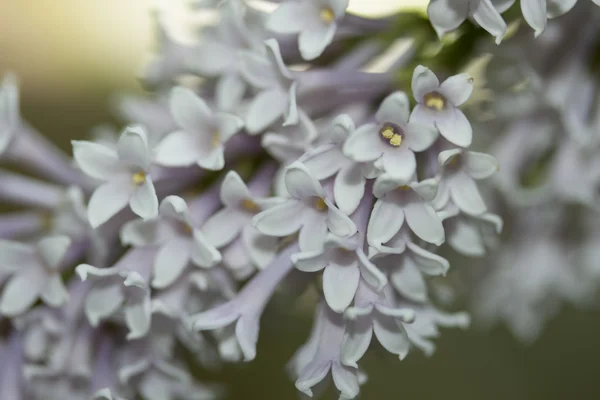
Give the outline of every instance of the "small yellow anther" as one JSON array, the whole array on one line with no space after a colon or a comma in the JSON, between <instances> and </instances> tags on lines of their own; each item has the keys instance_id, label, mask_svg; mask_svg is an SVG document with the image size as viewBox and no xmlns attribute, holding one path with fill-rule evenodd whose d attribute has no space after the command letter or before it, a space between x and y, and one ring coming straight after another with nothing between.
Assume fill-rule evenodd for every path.
<instances>
[{"instance_id":1,"label":"small yellow anther","mask_svg":"<svg viewBox=\"0 0 600 400\"><path fill-rule=\"evenodd\" d=\"M318 198L315 202L315 207L317 211L322 212L327 210L328 208L327 204L325 202L322 198Z\"/></svg>"},{"instance_id":2,"label":"small yellow anther","mask_svg":"<svg viewBox=\"0 0 600 400\"><path fill-rule=\"evenodd\" d=\"M219 146L221 142L220 132L219 131L215 131L212 136L212 146L215 148Z\"/></svg>"},{"instance_id":3,"label":"small yellow anther","mask_svg":"<svg viewBox=\"0 0 600 400\"><path fill-rule=\"evenodd\" d=\"M402 141L402 137L398 134L394 134L390 140L389 141L390 145L391 145L395 147L401 146L400 145Z\"/></svg>"},{"instance_id":4,"label":"small yellow anther","mask_svg":"<svg viewBox=\"0 0 600 400\"><path fill-rule=\"evenodd\" d=\"M241 206L244 210L255 213L261 210L257 203L250 199L245 199L241 201Z\"/></svg>"},{"instance_id":5,"label":"small yellow anther","mask_svg":"<svg viewBox=\"0 0 600 400\"><path fill-rule=\"evenodd\" d=\"M381 132L381 135L386 139L391 139L394 135L395 134L393 128L389 127L385 127Z\"/></svg>"},{"instance_id":6,"label":"small yellow anther","mask_svg":"<svg viewBox=\"0 0 600 400\"><path fill-rule=\"evenodd\" d=\"M411 187L408 185L403 185L396 188L399 190L406 191L411 190Z\"/></svg>"},{"instance_id":7,"label":"small yellow anther","mask_svg":"<svg viewBox=\"0 0 600 400\"><path fill-rule=\"evenodd\" d=\"M137 172L132 175L132 180L133 184L138 185L138 186L144 184L146 181L146 174L143 172Z\"/></svg>"},{"instance_id":8,"label":"small yellow anther","mask_svg":"<svg viewBox=\"0 0 600 400\"><path fill-rule=\"evenodd\" d=\"M335 19L335 15L333 11L330 7L325 7L321 9L320 13L320 17L322 21L328 24L332 23Z\"/></svg>"},{"instance_id":9,"label":"small yellow anther","mask_svg":"<svg viewBox=\"0 0 600 400\"><path fill-rule=\"evenodd\" d=\"M429 92L431 93L427 93L424 97L424 102L426 107L439 111L443 110L446 104L446 100L443 96L436 92Z\"/></svg>"}]
</instances>

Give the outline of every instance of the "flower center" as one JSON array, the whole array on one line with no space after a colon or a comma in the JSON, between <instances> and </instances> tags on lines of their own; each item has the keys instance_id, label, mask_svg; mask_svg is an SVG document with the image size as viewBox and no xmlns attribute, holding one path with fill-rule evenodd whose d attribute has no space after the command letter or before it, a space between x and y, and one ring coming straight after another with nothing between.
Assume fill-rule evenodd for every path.
<instances>
[{"instance_id":1,"label":"flower center","mask_svg":"<svg viewBox=\"0 0 600 400\"><path fill-rule=\"evenodd\" d=\"M221 140L220 132L217 130L215 130L212 135L212 144L213 148L219 147Z\"/></svg>"},{"instance_id":2,"label":"flower center","mask_svg":"<svg viewBox=\"0 0 600 400\"><path fill-rule=\"evenodd\" d=\"M245 199L241 201L241 208L249 212L255 213L261 210L257 203L250 199Z\"/></svg>"},{"instance_id":3,"label":"flower center","mask_svg":"<svg viewBox=\"0 0 600 400\"><path fill-rule=\"evenodd\" d=\"M333 11L330 7L325 7L320 10L320 17L322 21L328 24L332 23L335 19L335 15Z\"/></svg>"},{"instance_id":4,"label":"flower center","mask_svg":"<svg viewBox=\"0 0 600 400\"><path fill-rule=\"evenodd\" d=\"M411 187L408 185L404 185L400 186L396 189L403 191L407 191L411 190Z\"/></svg>"},{"instance_id":5,"label":"flower center","mask_svg":"<svg viewBox=\"0 0 600 400\"><path fill-rule=\"evenodd\" d=\"M132 183L137 186L139 186L143 185L146 181L146 176L145 172L137 172L132 175Z\"/></svg>"},{"instance_id":6,"label":"flower center","mask_svg":"<svg viewBox=\"0 0 600 400\"><path fill-rule=\"evenodd\" d=\"M445 108L446 102L445 98L440 94L436 92L429 92L431 93L427 93L424 97L424 103L426 107L439 111L443 110Z\"/></svg>"},{"instance_id":7,"label":"flower center","mask_svg":"<svg viewBox=\"0 0 600 400\"><path fill-rule=\"evenodd\" d=\"M317 198L315 201L314 206L317 211L322 212L323 212L328 210L328 207L323 198Z\"/></svg>"},{"instance_id":8,"label":"flower center","mask_svg":"<svg viewBox=\"0 0 600 400\"><path fill-rule=\"evenodd\" d=\"M394 147L399 147L402 142L402 137L398 129L386 123L379 131L381 137L385 142Z\"/></svg>"}]
</instances>

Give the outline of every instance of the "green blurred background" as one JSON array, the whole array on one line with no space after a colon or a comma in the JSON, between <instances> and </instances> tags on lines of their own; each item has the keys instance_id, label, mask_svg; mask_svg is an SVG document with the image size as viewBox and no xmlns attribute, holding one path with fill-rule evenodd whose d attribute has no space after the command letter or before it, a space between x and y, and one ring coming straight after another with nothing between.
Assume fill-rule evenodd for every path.
<instances>
[{"instance_id":1,"label":"green blurred background","mask_svg":"<svg viewBox=\"0 0 600 400\"><path fill-rule=\"evenodd\" d=\"M111 94L117 91L142 91L135 77L152 42L152 31L148 10L151 0L0 0L0 72L11 70L20 76L22 91L22 114L32 124L68 151L70 139L85 137L93 126L111 120L108 105ZM565 310L549 325L535 345L525 346L517 342L502 328L490 332L445 330L438 344L438 352L429 359L415 351L404 362L375 348L362 362L370 381L363 389L362 399L502 399L600 399L600 344L600 313ZM251 364L227 367L223 372L208 375L212 379L229 383L232 399L294 399L298 396L284 369L286 363L307 337L311 322L309 314L298 318L298 307L274 304L263 318L257 359ZM351 1L351 7L359 13L383 14L401 6L423 6L424 1L378 0ZM188 40L187 31L198 19L184 19L179 11L173 11L172 20L180 40ZM336 398L330 393L326 398Z\"/></svg>"}]
</instances>

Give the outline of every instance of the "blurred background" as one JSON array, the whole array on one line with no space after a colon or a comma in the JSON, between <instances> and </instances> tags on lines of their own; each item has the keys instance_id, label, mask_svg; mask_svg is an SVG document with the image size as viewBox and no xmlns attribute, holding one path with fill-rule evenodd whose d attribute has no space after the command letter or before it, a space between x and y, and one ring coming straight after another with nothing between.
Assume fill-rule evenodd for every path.
<instances>
[{"instance_id":1,"label":"blurred background","mask_svg":"<svg viewBox=\"0 0 600 400\"><path fill-rule=\"evenodd\" d=\"M24 118L70 153L70 139L84 138L95 125L112 121L110 106L111 96L118 92L143 92L135 77L155 39L150 14L151 0L1 0L0 5L0 72L14 71L21 81L21 107ZM436 354L430 360L415 351L402 363L386 352L371 351L365 359L364 365L370 381L361 394L364 399L473 399L600 399L600 386L597 382L600 347L596 339L600 337L600 312L566 310L549 324L539 340L531 346L521 345L502 328L486 333L475 328L465 332L457 330L443 332ZM218 373L198 372L211 380L226 382L231 387L231 399L296 399L296 391L284 368L293 353L305 340L310 329L311 317L298 318L297 310L301 304L272 304L263 320L257 360L249 365L232 366ZM384 15L404 7L425 9L427 0L351 0L351 10L362 15ZM172 7L171 23L179 40L190 40L188 28L205 16L184 17L180 7Z\"/></svg>"}]
</instances>

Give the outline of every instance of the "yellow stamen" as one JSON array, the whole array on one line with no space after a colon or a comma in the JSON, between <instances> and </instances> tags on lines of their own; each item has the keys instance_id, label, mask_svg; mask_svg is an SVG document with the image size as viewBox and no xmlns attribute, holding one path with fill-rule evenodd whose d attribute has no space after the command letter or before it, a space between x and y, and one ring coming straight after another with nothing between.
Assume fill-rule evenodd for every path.
<instances>
[{"instance_id":1,"label":"yellow stamen","mask_svg":"<svg viewBox=\"0 0 600 400\"><path fill-rule=\"evenodd\" d=\"M446 101L444 97L438 93L436 92L429 92L431 93L427 93L424 97L424 102L426 107L440 111L445 108Z\"/></svg>"},{"instance_id":2,"label":"yellow stamen","mask_svg":"<svg viewBox=\"0 0 600 400\"><path fill-rule=\"evenodd\" d=\"M400 145L402 141L402 137L398 134L394 134L390 140L389 141L390 145L391 145L395 147L401 146Z\"/></svg>"},{"instance_id":3,"label":"yellow stamen","mask_svg":"<svg viewBox=\"0 0 600 400\"><path fill-rule=\"evenodd\" d=\"M318 198L315 202L315 206L316 210L322 212L327 210L328 208L327 204L325 202L322 198Z\"/></svg>"},{"instance_id":4,"label":"yellow stamen","mask_svg":"<svg viewBox=\"0 0 600 400\"><path fill-rule=\"evenodd\" d=\"M390 139L394 136L395 132L394 132L393 128L388 126L389 127L385 127L381 132L381 133L384 138L389 140Z\"/></svg>"},{"instance_id":5,"label":"yellow stamen","mask_svg":"<svg viewBox=\"0 0 600 400\"><path fill-rule=\"evenodd\" d=\"M321 9L320 13L320 17L322 21L328 24L332 23L335 19L335 15L333 11L330 7L325 7Z\"/></svg>"},{"instance_id":6,"label":"yellow stamen","mask_svg":"<svg viewBox=\"0 0 600 400\"><path fill-rule=\"evenodd\" d=\"M411 190L411 187L408 185L403 185L396 188L399 190L406 191Z\"/></svg>"},{"instance_id":7,"label":"yellow stamen","mask_svg":"<svg viewBox=\"0 0 600 400\"><path fill-rule=\"evenodd\" d=\"M241 207L247 211L255 213L259 211L260 211L260 209L259 205L250 199L243 199L241 203Z\"/></svg>"},{"instance_id":8,"label":"yellow stamen","mask_svg":"<svg viewBox=\"0 0 600 400\"><path fill-rule=\"evenodd\" d=\"M132 180L133 184L140 186L146 182L146 174L143 172L138 172L132 175Z\"/></svg>"},{"instance_id":9,"label":"yellow stamen","mask_svg":"<svg viewBox=\"0 0 600 400\"><path fill-rule=\"evenodd\" d=\"M182 222L181 224L181 228L184 233L188 234L192 234L193 232L193 227L188 224L189 223Z\"/></svg>"},{"instance_id":10,"label":"yellow stamen","mask_svg":"<svg viewBox=\"0 0 600 400\"><path fill-rule=\"evenodd\" d=\"M212 146L215 148L219 146L221 141L220 134L220 132L219 131L215 131L212 136Z\"/></svg>"}]
</instances>

